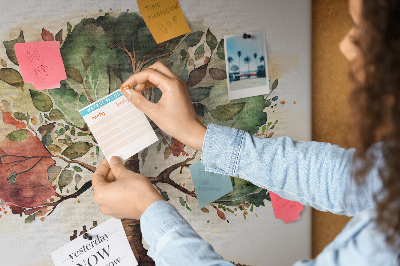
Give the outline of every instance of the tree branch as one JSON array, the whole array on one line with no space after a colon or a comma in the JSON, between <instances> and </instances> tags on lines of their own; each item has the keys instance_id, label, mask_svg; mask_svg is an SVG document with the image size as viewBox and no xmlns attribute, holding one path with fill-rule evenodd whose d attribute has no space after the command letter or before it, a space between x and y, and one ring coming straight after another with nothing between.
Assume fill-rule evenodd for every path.
<instances>
[{"instance_id":1,"label":"tree branch","mask_svg":"<svg viewBox=\"0 0 400 266\"><path fill-rule=\"evenodd\" d=\"M77 160L69 160L59 155L55 155L53 156L61 159L68 163L74 163L78 164L87 169L93 172L96 170L96 167L90 165Z\"/></svg>"},{"instance_id":2,"label":"tree branch","mask_svg":"<svg viewBox=\"0 0 400 266\"><path fill-rule=\"evenodd\" d=\"M88 89L86 85L86 77L84 81L83 80L83 84L85 92L85 93L87 97L91 103L94 103L94 101L92 97L90 95Z\"/></svg>"},{"instance_id":3,"label":"tree branch","mask_svg":"<svg viewBox=\"0 0 400 266\"><path fill-rule=\"evenodd\" d=\"M195 198L197 198L197 197L194 191L190 191L182 186L181 186L174 181L169 177L172 172L177 169L181 167L189 166L188 162L193 160L197 154L197 150L194 155L190 158L188 158L185 160L181 162L171 166L163 171L156 177L149 177L150 181L155 184L160 183L165 183L170 185L184 193Z\"/></svg>"}]
</instances>

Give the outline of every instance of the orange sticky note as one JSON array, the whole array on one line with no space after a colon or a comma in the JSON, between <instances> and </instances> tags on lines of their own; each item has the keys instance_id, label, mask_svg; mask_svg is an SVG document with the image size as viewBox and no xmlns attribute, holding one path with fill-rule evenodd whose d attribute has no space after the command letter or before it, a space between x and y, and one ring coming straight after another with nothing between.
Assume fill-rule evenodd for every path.
<instances>
[{"instance_id":1,"label":"orange sticky note","mask_svg":"<svg viewBox=\"0 0 400 266\"><path fill-rule=\"evenodd\" d=\"M179 4L178 0L137 0L138 7L141 14L145 22L154 38L157 43L161 43L176 37L187 33L191 31L184 17L183 13Z\"/></svg>"},{"instance_id":2,"label":"orange sticky note","mask_svg":"<svg viewBox=\"0 0 400 266\"><path fill-rule=\"evenodd\" d=\"M66 79L66 74L60 51L60 42L56 41L41 41L39 42L16 43L14 47L20 68L21 74L25 83L32 83L37 90L60 88L60 81Z\"/></svg>"},{"instance_id":3,"label":"orange sticky note","mask_svg":"<svg viewBox=\"0 0 400 266\"><path fill-rule=\"evenodd\" d=\"M274 212L276 218L281 219L286 223L289 223L299 219L300 217L300 213L304 210L304 206L301 203L293 201L290 201L283 198L270 191L270 196L272 205Z\"/></svg>"}]
</instances>

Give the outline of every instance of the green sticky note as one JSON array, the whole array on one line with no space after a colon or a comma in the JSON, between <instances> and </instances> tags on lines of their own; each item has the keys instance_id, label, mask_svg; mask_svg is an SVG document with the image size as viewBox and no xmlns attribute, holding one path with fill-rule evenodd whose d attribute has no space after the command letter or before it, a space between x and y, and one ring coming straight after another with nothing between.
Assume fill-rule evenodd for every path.
<instances>
[{"instance_id":1,"label":"green sticky note","mask_svg":"<svg viewBox=\"0 0 400 266\"><path fill-rule=\"evenodd\" d=\"M193 182L198 201L201 208L218 199L232 191L233 191L231 180L229 176L219 174L205 171L205 167L202 165L201 161L200 161L193 164L189 167L190 169Z\"/></svg>"}]
</instances>

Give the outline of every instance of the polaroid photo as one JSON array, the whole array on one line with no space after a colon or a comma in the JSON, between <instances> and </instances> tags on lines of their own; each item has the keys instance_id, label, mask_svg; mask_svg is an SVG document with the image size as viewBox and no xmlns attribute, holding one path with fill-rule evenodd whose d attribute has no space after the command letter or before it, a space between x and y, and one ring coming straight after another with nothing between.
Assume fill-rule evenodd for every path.
<instances>
[{"instance_id":1,"label":"polaroid photo","mask_svg":"<svg viewBox=\"0 0 400 266\"><path fill-rule=\"evenodd\" d=\"M226 67L229 75L227 79L228 91L228 97L230 100L268 94L270 93L269 84L268 69L266 47L265 32L249 32L244 34L226 35L224 36L225 42L224 41Z\"/></svg>"}]
</instances>

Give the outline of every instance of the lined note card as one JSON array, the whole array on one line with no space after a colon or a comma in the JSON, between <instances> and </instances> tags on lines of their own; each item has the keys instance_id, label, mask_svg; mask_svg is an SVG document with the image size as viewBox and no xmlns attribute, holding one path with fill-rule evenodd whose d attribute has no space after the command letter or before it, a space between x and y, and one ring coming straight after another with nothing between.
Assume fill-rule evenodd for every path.
<instances>
[{"instance_id":1,"label":"lined note card","mask_svg":"<svg viewBox=\"0 0 400 266\"><path fill-rule=\"evenodd\" d=\"M60 87L60 81L66 79L66 74L60 51L60 42L56 41L41 41L39 42L16 43L14 47L20 69L24 82L33 84L36 90L52 89Z\"/></svg>"},{"instance_id":2,"label":"lined note card","mask_svg":"<svg viewBox=\"0 0 400 266\"><path fill-rule=\"evenodd\" d=\"M94 136L107 160L109 161L112 156L119 156L123 161L157 141L158 139L145 115L132 104L128 100L119 90L80 110L80 112Z\"/></svg>"},{"instance_id":3,"label":"lined note card","mask_svg":"<svg viewBox=\"0 0 400 266\"><path fill-rule=\"evenodd\" d=\"M178 0L137 0L138 7L141 14L146 24L154 38L157 43L161 43L171 39L187 33L191 31L185 19Z\"/></svg>"}]
</instances>

